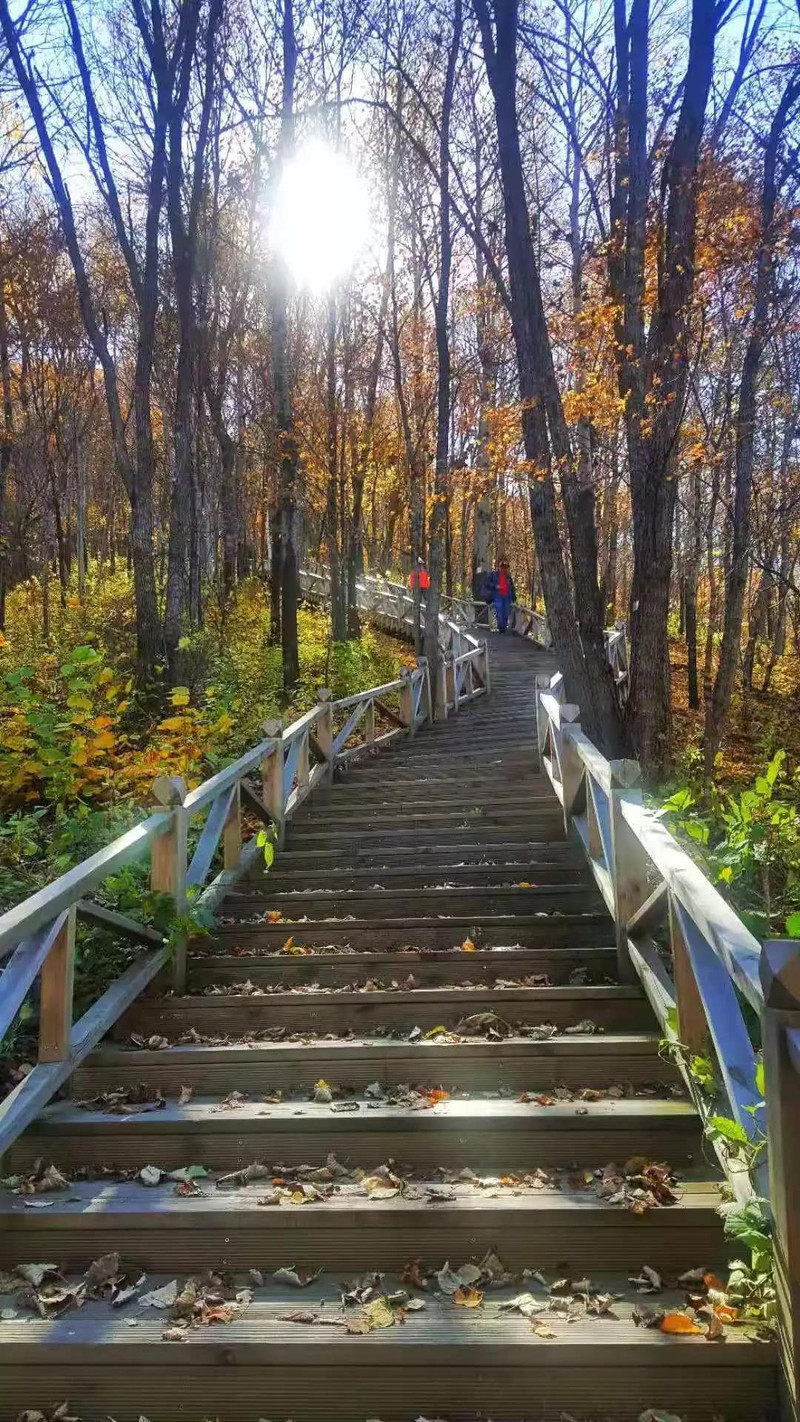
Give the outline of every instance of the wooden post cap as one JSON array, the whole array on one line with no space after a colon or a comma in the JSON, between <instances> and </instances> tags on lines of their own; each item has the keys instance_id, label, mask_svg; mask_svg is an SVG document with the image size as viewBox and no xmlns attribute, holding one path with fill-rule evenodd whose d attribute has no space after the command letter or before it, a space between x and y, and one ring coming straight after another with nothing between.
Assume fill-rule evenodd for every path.
<instances>
[{"instance_id":1,"label":"wooden post cap","mask_svg":"<svg viewBox=\"0 0 800 1422\"><path fill-rule=\"evenodd\" d=\"M262 724L262 729L267 737L278 738L282 737L283 725L281 719L268 718Z\"/></svg>"},{"instance_id":2,"label":"wooden post cap","mask_svg":"<svg viewBox=\"0 0 800 1422\"><path fill-rule=\"evenodd\" d=\"M611 775L611 783L613 788L631 788L641 783L641 768L637 760L619 759L608 762Z\"/></svg>"},{"instance_id":3,"label":"wooden post cap","mask_svg":"<svg viewBox=\"0 0 800 1422\"><path fill-rule=\"evenodd\" d=\"M317 687L316 698L321 703L328 703L332 698L332 693L330 689L323 686Z\"/></svg>"},{"instance_id":4,"label":"wooden post cap","mask_svg":"<svg viewBox=\"0 0 800 1422\"><path fill-rule=\"evenodd\" d=\"M800 1010L800 940L787 939L783 940L770 940L763 943L760 957L759 974L766 1006L786 1010Z\"/></svg>"},{"instance_id":5,"label":"wooden post cap","mask_svg":"<svg viewBox=\"0 0 800 1422\"><path fill-rule=\"evenodd\" d=\"M183 804L187 793L187 788L184 780L180 777L172 777L161 775L154 780L152 791L153 796L157 804L166 808L172 808Z\"/></svg>"}]
</instances>

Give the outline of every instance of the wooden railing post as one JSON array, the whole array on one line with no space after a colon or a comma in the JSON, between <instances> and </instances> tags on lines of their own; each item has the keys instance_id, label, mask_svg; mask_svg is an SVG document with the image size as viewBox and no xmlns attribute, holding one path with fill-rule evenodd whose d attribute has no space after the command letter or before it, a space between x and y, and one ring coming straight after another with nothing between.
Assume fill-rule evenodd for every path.
<instances>
[{"instance_id":1,"label":"wooden railing post","mask_svg":"<svg viewBox=\"0 0 800 1422\"><path fill-rule=\"evenodd\" d=\"M448 715L448 694L447 671L445 661L445 654L440 651L435 676L435 720L440 721L446 720Z\"/></svg>"},{"instance_id":2,"label":"wooden railing post","mask_svg":"<svg viewBox=\"0 0 800 1422\"><path fill-rule=\"evenodd\" d=\"M634 981L637 975L630 958L626 924L636 910L646 899L649 891L646 867L646 855L624 819L621 807L625 801L642 804L641 771L638 761L622 759L609 762L611 777L609 796L609 811L612 853L612 861L609 866L613 878L618 972L622 981Z\"/></svg>"},{"instance_id":3,"label":"wooden railing post","mask_svg":"<svg viewBox=\"0 0 800 1422\"><path fill-rule=\"evenodd\" d=\"M403 667L400 674L402 683L399 693L399 707L400 715L407 729L410 738L414 736L415 732L413 709L413 687L411 679L411 673L408 667Z\"/></svg>"},{"instance_id":4,"label":"wooden railing post","mask_svg":"<svg viewBox=\"0 0 800 1422\"><path fill-rule=\"evenodd\" d=\"M565 832L569 835L570 829L570 819L584 772L584 768L580 757L566 735L561 734L559 738L559 759L561 775ZM580 708L576 704L562 703L559 709L561 727L570 726L580 731Z\"/></svg>"},{"instance_id":5,"label":"wooden railing post","mask_svg":"<svg viewBox=\"0 0 800 1422\"><path fill-rule=\"evenodd\" d=\"M800 1194L797 1187L800 1179L800 945L795 941L768 941L763 944L759 972L763 989L762 1038L767 1117L769 1194L773 1225L775 1283L778 1314L778 1338L784 1396L781 1416L796 1418L800 1407Z\"/></svg>"},{"instance_id":6,"label":"wooden railing post","mask_svg":"<svg viewBox=\"0 0 800 1422\"><path fill-rule=\"evenodd\" d=\"M374 746L376 725L376 717L374 700L370 699L364 716L365 736L365 746Z\"/></svg>"},{"instance_id":7,"label":"wooden railing post","mask_svg":"<svg viewBox=\"0 0 800 1422\"><path fill-rule=\"evenodd\" d=\"M323 779L328 783L332 782L334 769L333 744L334 740L333 729L333 719L331 703L332 693L328 687L319 687L317 691L317 700L320 706L314 734L320 752L325 758L327 769Z\"/></svg>"},{"instance_id":8,"label":"wooden railing post","mask_svg":"<svg viewBox=\"0 0 800 1422\"><path fill-rule=\"evenodd\" d=\"M491 683L490 662L488 642L485 638L482 642L482 656L481 661L483 684L487 695L491 694Z\"/></svg>"},{"instance_id":9,"label":"wooden railing post","mask_svg":"<svg viewBox=\"0 0 800 1422\"><path fill-rule=\"evenodd\" d=\"M457 680L454 657L452 653L448 653L445 658L446 688L446 697L448 706L452 703L453 714L457 713L459 708L457 686Z\"/></svg>"},{"instance_id":10,"label":"wooden railing post","mask_svg":"<svg viewBox=\"0 0 800 1422\"><path fill-rule=\"evenodd\" d=\"M241 856L242 844L241 817L241 787L237 784L231 799L231 803L223 830L222 840L223 852L223 869L232 871L237 865Z\"/></svg>"},{"instance_id":11,"label":"wooden railing post","mask_svg":"<svg viewBox=\"0 0 800 1422\"><path fill-rule=\"evenodd\" d=\"M43 1062L64 1062L69 1054L72 1023L76 911L73 905L65 914L64 921L42 966L40 986L39 1035L38 1061Z\"/></svg>"},{"instance_id":12,"label":"wooden railing post","mask_svg":"<svg viewBox=\"0 0 800 1422\"><path fill-rule=\"evenodd\" d=\"M709 1028L704 1007L681 926L670 895L669 906L669 929L678 1024L678 1038L694 1055L704 1055L709 1035Z\"/></svg>"},{"instance_id":13,"label":"wooden railing post","mask_svg":"<svg viewBox=\"0 0 800 1422\"><path fill-rule=\"evenodd\" d=\"M540 694L549 691L550 683L550 673L537 673L535 677L535 705L539 770L543 770L543 752L546 741L548 718L545 712L540 705Z\"/></svg>"},{"instance_id":14,"label":"wooden railing post","mask_svg":"<svg viewBox=\"0 0 800 1422\"><path fill-rule=\"evenodd\" d=\"M153 797L158 807L172 810L169 828L153 841L151 852L151 887L153 891L171 896L176 916L185 918L187 907L186 883L187 861L187 818L183 805L187 793L185 783L181 777L158 776L153 785ZM173 985L177 993L183 994L186 988L187 948L185 935L181 935L173 945Z\"/></svg>"},{"instance_id":15,"label":"wooden railing post","mask_svg":"<svg viewBox=\"0 0 800 1422\"><path fill-rule=\"evenodd\" d=\"M277 849L283 845L285 835L284 792L284 760L282 739L283 735L282 721L269 719L262 724L266 736L274 739L278 742L273 751L269 752L262 763L263 802L275 827Z\"/></svg>"}]
</instances>

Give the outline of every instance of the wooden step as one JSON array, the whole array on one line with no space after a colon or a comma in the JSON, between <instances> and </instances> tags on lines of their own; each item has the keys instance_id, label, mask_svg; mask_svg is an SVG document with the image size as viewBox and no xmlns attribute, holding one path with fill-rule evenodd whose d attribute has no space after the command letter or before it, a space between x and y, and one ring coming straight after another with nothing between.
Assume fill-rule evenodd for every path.
<instances>
[{"instance_id":1,"label":"wooden step","mask_svg":"<svg viewBox=\"0 0 800 1422\"><path fill-rule=\"evenodd\" d=\"M279 893L274 891L255 896L244 888L226 898L226 911L244 921L259 917L271 911L280 912L286 922L308 919L340 920L350 916L360 919L386 919L409 913L423 917L454 916L510 915L565 910L599 910L603 902L595 883L573 882L534 886L525 889L484 886L388 889L364 890L342 893L335 890Z\"/></svg>"},{"instance_id":2,"label":"wooden step","mask_svg":"<svg viewBox=\"0 0 800 1422\"><path fill-rule=\"evenodd\" d=\"M305 1043L263 1042L237 1046L177 1046L155 1051L105 1044L84 1061L72 1078L72 1096L86 1100L108 1090L129 1089L140 1084L159 1088L166 1097L177 1096L185 1085L199 1095L224 1096L245 1086L251 1095L310 1093L321 1078L337 1089L359 1089L376 1082L387 1088L404 1083L445 1088L452 1092L545 1092L562 1085L577 1090L620 1084L638 1086L653 1083L664 1089L679 1082L675 1067L660 1054L657 1034L639 1033L557 1038L539 1041L519 1037L498 1042L475 1040L443 1044L372 1039L312 1039Z\"/></svg>"},{"instance_id":3,"label":"wooden step","mask_svg":"<svg viewBox=\"0 0 800 1422\"><path fill-rule=\"evenodd\" d=\"M633 1155L678 1166L701 1158L700 1130L694 1108L684 1101L641 1099L546 1106L502 1099L450 1099L424 1111L355 1102L358 1109L343 1111L315 1104L247 1102L229 1106L218 1100L194 1099L185 1107L169 1102L163 1110L116 1118L106 1112L80 1108L67 1101L49 1105L11 1149L9 1170L18 1173L43 1157L69 1169L105 1163L125 1168L154 1164L170 1170L195 1162L214 1170L236 1169L254 1162L323 1165L332 1150L343 1165L371 1166L390 1159L417 1168L460 1169L467 1166L500 1175L534 1168L569 1167L582 1160L627 1162Z\"/></svg>"},{"instance_id":4,"label":"wooden step","mask_svg":"<svg viewBox=\"0 0 800 1422\"><path fill-rule=\"evenodd\" d=\"M68 1395L71 1411L89 1419L112 1416L119 1422L134 1422L144 1414L152 1422L218 1417L226 1422L250 1422L263 1415L299 1422L343 1422L380 1417L383 1422L406 1422L420 1415L458 1417L490 1416L497 1422L516 1422L524 1415L539 1422L560 1422L566 1412L578 1417L597 1416L597 1402L617 1422L633 1422L656 1399L660 1409L703 1422L723 1413L727 1422L752 1422L776 1405L775 1346L732 1330L724 1346L710 1346L701 1339L671 1338L655 1330L634 1327L630 1316L636 1300L620 1273L597 1279L597 1288L626 1291L612 1317L585 1316L570 1325L554 1323L554 1339L537 1339L528 1320L500 1309L511 1290L489 1295L480 1309L458 1309L451 1300L425 1296L425 1308L397 1325L364 1336L323 1321L343 1317L340 1283L326 1275L303 1291L269 1283L259 1290L244 1315L228 1324L189 1329L183 1344L164 1339L165 1319L157 1310L129 1305L115 1312L106 1301L91 1302L54 1320L19 1318L0 1324L0 1407L9 1418L32 1405L59 1405ZM309 1310L319 1321L308 1324L286 1321L285 1315ZM152 1287L169 1281L168 1275L149 1278Z\"/></svg>"},{"instance_id":5,"label":"wooden step","mask_svg":"<svg viewBox=\"0 0 800 1422\"><path fill-rule=\"evenodd\" d=\"M347 1278L362 1270L401 1271L410 1259L478 1260L491 1250L512 1266L529 1259L539 1269L581 1276L603 1270L639 1274L643 1260L660 1272L672 1275L729 1256L734 1246L723 1238L719 1216L720 1186L709 1178L683 1182L676 1205L652 1209L640 1216L600 1199L592 1186L571 1186L569 1177L553 1176L553 1184L532 1188L452 1184L438 1178L411 1181L404 1196L370 1200L364 1187L346 1179L329 1199L310 1200L302 1206L268 1207L258 1203L273 1191L271 1179L235 1188L218 1188L213 1177L198 1182L199 1196L177 1197L172 1182L149 1188L136 1181L76 1181L44 1211L27 1209L22 1198L4 1192L0 1198L0 1267L31 1260L56 1260L63 1269L83 1269L106 1252L116 1251L147 1272L240 1269L278 1267L287 1260L310 1271L321 1267ZM583 1181L594 1173L588 1165L578 1173Z\"/></svg>"},{"instance_id":6,"label":"wooden step","mask_svg":"<svg viewBox=\"0 0 800 1422\"><path fill-rule=\"evenodd\" d=\"M306 812L295 817L291 822L293 839L309 831L317 835L332 831L356 833L367 835L396 826L400 829L404 824L414 831L418 827L419 831L434 830L445 840L451 830L457 832L464 829L481 832L484 827L516 829L521 828L531 835L535 829L540 831L540 837L547 838L548 827L558 829L562 816L557 801L516 806L508 810L496 803L491 806L477 804L449 809L433 806L415 811L412 815L403 816L399 808L397 816L391 811L361 807L345 808L321 807L317 813Z\"/></svg>"},{"instance_id":7,"label":"wooden step","mask_svg":"<svg viewBox=\"0 0 800 1422\"><path fill-rule=\"evenodd\" d=\"M307 868L285 870L282 855L278 857L269 873L253 874L244 882L240 892L246 893L248 889L262 897L308 889L311 882L314 889L349 890L368 890L377 886L390 891L420 888L436 889L445 884L468 888L484 887L515 888L524 883L534 887L593 882L586 865L567 860L532 864L528 861L485 867L464 864L432 865L421 858L416 864L401 868L357 868L350 866L314 870L311 880Z\"/></svg>"},{"instance_id":8,"label":"wooden step","mask_svg":"<svg viewBox=\"0 0 800 1422\"><path fill-rule=\"evenodd\" d=\"M332 869L378 865L399 868L438 865L477 866L486 865L500 867L520 861L532 867L542 864L585 866L585 858L576 845L563 839L552 842L520 839L511 842L497 841L488 844L473 839L468 842L448 840L446 844L430 844L420 847L413 843L378 846L351 842L347 845L323 849L283 848L275 859L275 873L302 869L309 883L308 868L325 872Z\"/></svg>"},{"instance_id":9,"label":"wooden step","mask_svg":"<svg viewBox=\"0 0 800 1422\"><path fill-rule=\"evenodd\" d=\"M117 1040L133 1033L161 1033L173 1039L192 1027L202 1033L236 1033L282 1027L286 1032L339 1033L351 1030L362 1035L374 1035L376 1028L407 1032L419 1026L423 1033L441 1024L451 1030L465 1017L492 1012L509 1023L553 1023L563 1029L589 1019L599 1030L616 1031L651 1029L654 1021L651 1009L639 986L606 986L531 988L464 987L422 988L412 991L332 991L328 993L281 992L259 995L141 997L119 1018L114 1030Z\"/></svg>"},{"instance_id":10,"label":"wooden step","mask_svg":"<svg viewBox=\"0 0 800 1422\"><path fill-rule=\"evenodd\" d=\"M199 951L231 950L231 946L263 945L278 949L291 935L296 944L339 944L377 951L406 946L421 948L458 948L468 937L479 947L511 946L559 948L610 944L614 938L613 925L607 913L519 915L515 916L486 915L439 918L420 918L406 917L376 921L355 919L333 923L327 922L238 924L234 927L226 927L224 909L220 915L222 927L214 936L198 940Z\"/></svg>"},{"instance_id":11,"label":"wooden step","mask_svg":"<svg viewBox=\"0 0 800 1422\"><path fill-rule=\"evenodd\" d=\"M283 983L286 988L314 982L324 985L338 985L370 979L404 982L411 973L419 987L456 984L465 980L489 984L499 979L520 980L529 975L545 975L553 985L564 984L576 969L588 974L585 981L598 983L616 979L616 950L611 946L603 948L548 949L452 951L361 953L317 951L306 956L280 952L254 959L230 955L193 955L189 962L189 980L193 993L212 983L250 981L258 985Z\"/></svg>"},{"instance_id":12,"label":"wooden step","mask_svg":"<svg viewBox=\"0 0 800 1422\"><path fill-rule=\"evenodd\" d=\"M307 849L352 848L354 839L358 839L373 851L396 846L434 846L441 848L444 843L462 842L490 848L495 844L528 843L545 840L558 840L558 827L555 821L544 824L524 819L499 823L457 817L445 837L441 826L407 822L391 829L386 823L369 827L358 825L323 828L312 824L303 825L290 821L286 834L286 843L289 850Z\"/></svg>"}]
</instances>

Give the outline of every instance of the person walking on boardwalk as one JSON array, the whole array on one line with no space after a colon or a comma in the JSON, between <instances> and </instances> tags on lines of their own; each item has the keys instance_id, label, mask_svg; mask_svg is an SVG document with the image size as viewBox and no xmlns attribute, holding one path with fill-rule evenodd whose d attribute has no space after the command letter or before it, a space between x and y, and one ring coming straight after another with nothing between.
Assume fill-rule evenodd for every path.
<instances>
[{"instance_id":1,"label":"person walking on boardwalk","mask_svg":"<svg viewBox=\"0 0 800 1422\"><path fill-rule=\"evenodd\" d=\"M491 600L494 604L497 621L498 632L503 633L507 630L510 609L516 599L515 589L507 559L501 559L498 566L497 570L490 574L487 586Z\"/></svg>"},{"instance_id":2,"label":"person walking on boardwalk","mask_svg":"<svg viewBox=\"0 0 800 1422\"><path fill-rule=\"evenodd\" d=\"M418 558L416 565L412 570L409 576L409 586L413 594L418 588L421 604L425 603L428 591L430 587L430 577L426 569L422 558Z\"/></svg>"}]
</instances>

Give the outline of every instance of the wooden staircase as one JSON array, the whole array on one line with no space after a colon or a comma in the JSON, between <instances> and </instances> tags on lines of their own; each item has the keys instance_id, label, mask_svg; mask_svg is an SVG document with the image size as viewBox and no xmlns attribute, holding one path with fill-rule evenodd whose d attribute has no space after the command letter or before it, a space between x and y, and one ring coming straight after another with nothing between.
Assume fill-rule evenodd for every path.
<instances>
[{"instance_id":1,"label":"wooden staircase","mask_svg":"<svg viewBox=\"0 0 800 1422\"><path fill-rule=\"evenodd\" d=\"M717 1173L704 1154L697 1116L659 1042L659 1030L640 988L615 981L614 929L578 845L566 841L560 807L537 763L533 686L550 659L519 639L492 638L492 694L408 743L355 765L298 811L271 872L245 880L223 905L215 938L191 945L188 996L176 997L156 983L73 1074L70 1098L50 1104L14 1146L5 1171L22 1175L52 1161L70 1176L70 1188L46 1199L3 1194L3 1270L35 1261L59 1266L59 1289L82 1288L80 1308L42 1303L43 1318L19 1310L12 1295L0 1324L0 1419L65 1401L81 1419L299 1422L489 1418L499 1422L602 1418L631 1422L649 1408L693 1422L750 1422L773 1414L775 1347L738 1328L718 1343L666 1334L647 1315L685 1304L684 1271L725 1271ZM661 1276L661 1290L647 1294L646 1267Z\"/></svg>"}]
</instances>

